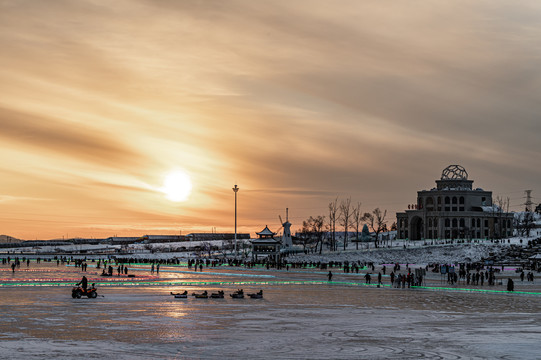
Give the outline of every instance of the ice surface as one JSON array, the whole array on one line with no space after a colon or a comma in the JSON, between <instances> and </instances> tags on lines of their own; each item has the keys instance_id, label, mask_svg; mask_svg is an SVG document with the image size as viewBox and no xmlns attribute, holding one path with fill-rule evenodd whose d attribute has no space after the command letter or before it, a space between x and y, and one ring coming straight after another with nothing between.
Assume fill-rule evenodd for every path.
<instances>
[{"instance_id":1,"label":"ice surface","mask_svg":"<svg viewBox=\"0 0 541 360\"><path fill-rule=\"evenodd\" d=\"M39 266L32 264L29 272L3 273L0 282L0 355L8 359L79 358L152 359L232 359L240 358L278 359L488 359L537 359L540 353L539 336L541 332L541 296L534 295L435 290L379 288L362 285L362 274L342 274L336 269L333 283L326 282L325 273L320 271L287 271L227 269L212 269L214 275L197 272L167 272L179 268L163 266L158 277L152 277L153 286L141 285L126 287L98 283L99 298L95 299L71 299L69 282L59 286L34 287L44 278L62 281L80 278L82 273L76 268L48 264ZM169 293L186 290L190 293L205 290L216 291L222 289L226 292L226 299L175 299ZM242 286L246 293L264 289L264 299L232 299L227 295ZM161 281L190 283L190 287L161 285ZM273 274L273 279L246 277L251 274ZM14 286L12 280L28 280L22 287ZM430 274L432 284L438 284L439 275ZM243 275L250 285L240 285ZM301 283L310 280L321 282L316 284ZM527 285L517 284L517 289L524 289ZM90 271L89 280L96 276ZM226 276L236 272L236 277Z\"/></svg>"}]
</instances>

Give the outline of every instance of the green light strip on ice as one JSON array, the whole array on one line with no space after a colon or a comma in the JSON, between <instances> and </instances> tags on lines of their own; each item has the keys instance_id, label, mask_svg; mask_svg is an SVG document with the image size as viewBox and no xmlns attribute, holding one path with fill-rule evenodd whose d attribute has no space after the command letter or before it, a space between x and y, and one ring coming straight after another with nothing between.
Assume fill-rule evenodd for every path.
<instances>
[{"instance_id":1,"label":"green light strip on ice","mask_svg":"<svg viewBox=\"0 0 541 360\"><path fill-rule=\"evenodd\" d=\"M537 292L514 291L510 292L511 291L502 290L482 289L460 288L437 287L417 286L412 286L412 288L422 289L429 290L436 290L451 291L470 292L493 293L504 293L508 294L511 293L520 294L537 295L541 295L541 293Z\"/></svg>"},{"instance_id":2,"label":"green light strip on ice","mask_svg":"<svg viewBox=\"0 0 541 360\"><path fill-rule=\"evenodd\" d=\"M97 287L123 287L146 286L201 286L205 285L220 286L238 286L240 285L251 286L270 285L268 286L291 285L326 285L341 286L368 287L376 288L377 284L358 283L354 282L335 281L331 282L314 280L302 281L295 281L144 281L136 282L132 281L120 282L100 282ZM477 289L421 286L412 286L411 289L419 289L433 291L472 292L498 294L512 294L531 295L540 296L541 292L535 292L515 291L511 292L503 290ZM15 282L11 283L0 283L0 287L64 287L75 286L72 282ZM380 287L386 287L391 288L390 285L380 284Z\"/></svg>"}]
</instances>

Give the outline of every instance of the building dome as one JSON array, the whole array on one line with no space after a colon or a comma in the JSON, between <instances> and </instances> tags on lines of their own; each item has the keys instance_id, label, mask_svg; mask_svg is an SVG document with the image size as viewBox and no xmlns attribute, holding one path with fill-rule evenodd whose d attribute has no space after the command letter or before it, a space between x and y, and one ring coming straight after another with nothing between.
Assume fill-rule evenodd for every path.
<instances>
[{"instance_id":1,"label":"building dome","mask_svg":"<svg viewBox=\"0 0 541 360\"><path fill-rule=\"evenodd\" d=\"M442 171L441 180L467 180L468 178L468 174L464 167L463 167L459 165L450 165L447 167Z\"/></svg>"}]
</instances>

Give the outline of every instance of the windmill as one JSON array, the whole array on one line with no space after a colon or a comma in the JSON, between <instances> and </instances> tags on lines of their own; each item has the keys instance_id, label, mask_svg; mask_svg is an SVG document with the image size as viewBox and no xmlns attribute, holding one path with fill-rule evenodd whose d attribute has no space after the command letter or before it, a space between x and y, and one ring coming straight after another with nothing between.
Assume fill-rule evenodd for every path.
<instances>
[{"instance_id":1,"label":"windmill","mask_svg":"<svg viewBox=\"0 0 541 360\"><path fill-rule=\"evenodd\" d=\"M286 248L291 248L292 246L292 239L290 230L291 224L288 220L288 208L286 208L286 220L284 223L280 215L279 214L279 218L283 228L283 233L281 243L282 241L282 246Z\"/></svg>"}]
</instances>

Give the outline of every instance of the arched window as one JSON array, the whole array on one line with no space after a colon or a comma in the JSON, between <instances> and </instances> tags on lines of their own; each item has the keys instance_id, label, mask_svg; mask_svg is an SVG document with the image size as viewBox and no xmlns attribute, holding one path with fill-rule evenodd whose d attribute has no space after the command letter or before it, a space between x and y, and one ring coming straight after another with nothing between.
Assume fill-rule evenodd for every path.
<instances>
[{"instance_id":1,"label":"arched window","mask_svg":"<svg viewBox=\"0 0 541 360\"><path fill-rule=\"evenodd\" d=\"M451 219L447 218L445 220L445 227L450 227L450 220Z\"/></svg>"},{"instance_id":2,"label":"arched window","mask_svg":"<svg viewBox=\"0 0 541 360\"><path fill-rule=\"evenodd\" d=\"M460 225L458 225L462 228L465 227L465 220L464 218L460 218L460 223L459 221Z\"/></svg>"},{"instance_id":3,"label":"arched window","mask_svg":"<svg viewBox=\"0 0 541 360\"><path fill-rule=\"evenodd\" d=\"M452 200L452 204L457 204L457 197L453 197Z\"/></svg>"},{"instance_id":4,"label":"arched window","mask_svg":"<svg viewBox=\"0 0 541 360\"><path fill-rule=\"evenodd\" d=\"M427 210L433 210L434 208L434 201L432 197L428 197L427 199L426 197L426 206Z\"/></svg>"},{"instance_id":5,"label":"arched window","mask_svg":"<svg viewBox=\"0 0 541 360\"><path fill-rule=\"evenodd\" d=\"M477 227L480 227L481 225L481 223L480 218L477 218Z\"/></svg>"},{"instance_id":6,"label":"arched window","mask_svg":"<svg viewBox=\"0 0 541 360\"><path fill-rule=\"evenodd\" d=\"M450 197L446 196L448 197L445 197L445 209L443 210L447 211L451 211L451 209L450 205L451 201Z\"/></svg>"},{"instance_id":7,"label":"arched window","mask_svg":"<svg viewBox=\"0 0 541 360\"><path fill-rule=\"evenodd\" d=\"M432 218L429 218L428 221L428 226L431 227L433 226L432 223L433 225Z\"/></svg>"},{"instance_id":8,"label":"arched window","mask_svg":"<svg viewBox=\"0 0 541 360\"><path fill-rule=\"evenodd\" d=\"M475 220L473 217L471 220L471 226L472 228L475 227Z\"/></svg>"},{"instance_id":9,"label":"arched window","mask_svg":"<svg viewBox=\"0 0 541 360\"><path fill-rule=\"evenodd\" d=\"M452 227L456 228L458 226L458 222L456 218L455 217L452 221Z\"/></svg>"},{"instance_id":10,"label":"arched window","mask_svg":"<svg viewBox=\"0 0 541 360\"><path fill-rule=\"evenodd\" d=\"M459 204L464 204L465 202L464 198L462 195L459 199Z\"/></svg>"}]
</instances>

